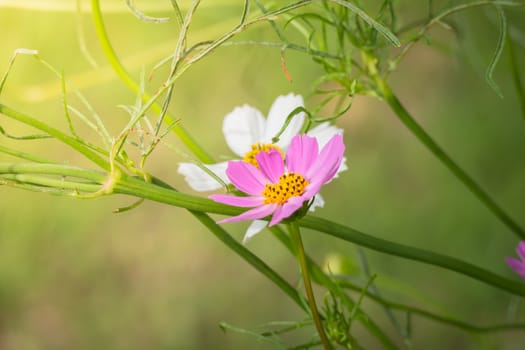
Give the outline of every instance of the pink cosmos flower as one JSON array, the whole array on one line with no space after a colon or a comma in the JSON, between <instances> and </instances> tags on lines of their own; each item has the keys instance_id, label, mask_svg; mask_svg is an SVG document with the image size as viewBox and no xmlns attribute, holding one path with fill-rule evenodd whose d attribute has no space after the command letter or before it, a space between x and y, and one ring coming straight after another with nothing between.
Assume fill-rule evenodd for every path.
<instances>
[{"instance_id":1,"label":"pink cosmos flower","mask_svg":"<svg viewBox=\"0 0 525 350\"><path fill-rule=\"evenodd\" d=\"M525 278L525 241L521 241L518 245L516 249L516 251L520 259L520 260L510 257L506 257L505 259L508 265L518 274L522 277Z\"/></svg>"},{"instance_id":2,"label":"pink cosmos flower","mask_svg":"<svg viewBox=\"0 0 525 350\"><path fill-rule=\"evenodd\" d=\"M256 155L261 152L268 152L272 149L280 150L284 156L290 145L292 139L305 125L306 117L303 112L297 114L288 120L288 124L275 144L273 139L284 126L288 116L296 109L305 105L302 96L291 93L277 98L272 105L266 119L258 109L248 105L237 107L224 117L222 129L226 142L234 154L241 159L258 167ZM213 191L231 183L226 173L228 161L222 161L214 164L180 163L178 170L192 189L198 191ZM335 134L343 134L343 130L327 122L323 122L306 131L306 135L317 138L318 147L322 148L331 138ZM267 226L267 222L263 220L254 220L247 229L245 237L251 237L258 233ZM317 194L309 206L310 212L325 205L321 194ZM344 172L347 168L344 157L337 173Z\"/></svg>"},{"instance_id":3,"label":"pink cosmos flower","mask_svg":"<svg viewBox=\"0 0 525 350\"><path fill-rule=\"evenodd\" d=\"M331 180L336 174L341 164L345 148L341 135L336 133L325 145L320 152L317 140L307 135L296 135L292 140L286 154L286 164L280 151L259 152L256 157L259 168L245 161L230 161L227 167L226 174L233 185L249 196L240 196L221 194L215 194L210 196L214 201L234 206L253 208L241 214L219 221L219 223L261 219L272 215L269 226L274 225L289 217L315 196L323 185ZM251 237L245 237L245 241Z\"/></svg>"}]
</instances>

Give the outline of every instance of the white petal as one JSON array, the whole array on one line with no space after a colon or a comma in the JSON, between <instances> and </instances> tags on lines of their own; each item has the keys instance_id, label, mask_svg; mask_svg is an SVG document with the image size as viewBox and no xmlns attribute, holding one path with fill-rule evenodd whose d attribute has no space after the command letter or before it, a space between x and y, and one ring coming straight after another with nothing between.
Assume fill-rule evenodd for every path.
<instances>
[{"instance_id":1,"label":"white petal","mask_svg":"<svg viewBox=\"0 0 525 350\"><path fill-rule=\"evenodd\" d=\"M322 149L327 142L336 134L343 134L343 129L337 127L333 125L328 122L324 122L309 130L306 134L317 139L320 149Z\"/></svg>"},{"instance_id":2,"label":"white petal","mask_svg":"<svg viewBox=\"0 0 525 350\"><path fill-rule=\"evenodd\" d=\"M260 141L264 138L265 122L264 118L260 111L248 105L244 105L240 107L237 107L231 112L225 116L222 129L227 143L231 150L240 157L242 157L251 149L251 145Z\"/></svg>"},{"instance_id":3,"label":"white petal","mask_svg":"<svg viewBox=\"0 0 525 350\"><path fill-rule=\"evenodd\" d=\"M193 190L201 192L204 191L211 191L219 189L224 185L200 167L193 163L179 163L178 172L185 177L185 179L188 184ZM223 181L224 183L229 184L229 180L226 175L227 161L215 164L211 164L201 165L208 169Z\"/></svg>"},{"instance_id":4,"label":"white petal","mask_svg":"<svg viewBox=\"0 0 525 350\"><path fill-rule=\"evenodd\" d=\"M247 230L242 242L244 244L245 244L255 235L262 231L267 225L267 221L261 220L256 220L252 222Z\"/></svg>"},{"instance_id":5,"label":"white petal","mask_svg":"<svg viewBox=\"0 0 525 350\"><path fill-rule=\"evenodd\" d=\"M322 149L327 142L336 134L343 134L344 130L333 125L327 122L324 122L309 130L306 134L317 139L320 149ZM344 157L338 170L335 176L329 182L338 177L339 173L347 170L348 168L346 164L346 157Z\"/></svg>"},{"instance_id":6,"label":"white petal","mask_svg":"<svg viewBox=\"0 0 525 350\"><path fill-rule=\"evenodd\" d=\"M319 207L320 208L324 207L325 202L323 198L320 194L317 194L314 198L313 202L310 207L309 210L310 211L315 211L315 209Z\"/></svg>"},{"instance_id":7,"label":"white petal","mask_svg":"<svg viewBox=\"0 0 525 350\"><path fill-rule=\"evenodd\" d=\"M338 177L340 173L347 170L348 168L346 164L347 159L345 158L347 157L343 157L343 158L340 165L338 170L337 171L335 175L329 182Z\"/></svg>"},{"instance_id":8,"label":"white petal","mask_svg":"<svg viewBox=\"0 0 525 350\"><path fill-rule=\"evenodd\" d=\"M271 107L267 119L264 142L271 143L272 138L278 133L284 124L289 114L298 107L304 107L304 102L302 96L290 93L290 94L283 96L279 96L275 101ZM277 145L281 148L286 151L291 141L292 137L298 134L304 122L305 114L302 112L293 117L284 132L280 135L280 139Z\"/></svg>"}]
</instances>

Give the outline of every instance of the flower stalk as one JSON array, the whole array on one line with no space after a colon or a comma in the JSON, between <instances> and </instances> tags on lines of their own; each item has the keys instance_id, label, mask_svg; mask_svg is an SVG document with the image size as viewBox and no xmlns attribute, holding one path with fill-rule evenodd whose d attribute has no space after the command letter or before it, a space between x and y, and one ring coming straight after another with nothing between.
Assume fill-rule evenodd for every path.
<instances>
[{"instance_id":1,"label":"flower stalk","mask_svg":"<svg viewBox=\"0 0 525 350\"><path fill-rule=\"evenodd\" d=\"M317 307L312 287L308 264L298 225L296 221L294 221L288 224L289 232L292 239L295 243L297 249L296 253L300 266L305 290L309 306L311 311L315 326L317 330L322 343L325 350L331 350L332 348L329 340L326 335Z\"/></svg>"},{"instance_id":2,"label":"flower stalk","mask_svg":"<svg viewBox=\"0 0 525 350\"><path fill-rule=\"evenodd\" d=\"M377 71L375 61L372 57L367 57L370 76L373 78L378 93L385 101L399 119L425 147L437 157L483 204L504 224L521 239L525 239L525 230L512 218L505 211L489 194L448 155L416 121L399 100L385 80L381 77Z\"/></svg>"}]
</instances>

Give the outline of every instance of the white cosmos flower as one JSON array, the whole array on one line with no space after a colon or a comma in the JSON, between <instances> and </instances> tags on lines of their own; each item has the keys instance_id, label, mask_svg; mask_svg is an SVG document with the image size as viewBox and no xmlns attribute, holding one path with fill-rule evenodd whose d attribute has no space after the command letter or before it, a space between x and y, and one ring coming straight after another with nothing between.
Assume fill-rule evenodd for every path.
<instances>
[{"instance_id":1,"label":"white cosmos flower","mask_svg":"<svg viewBox=\"0 0 525 350\"><path fill-rule=\"evenodd\" d=\"M281 129L290 113L298 107L304 107L304 102L302 96L291 93L284 96L279 96L272 105L266 119L259 110L248 105L237 107L224 117L222 129L225 139L229 147L238 157L256 165L255 155L259 152L275 148L285 153L289 147L292 137L299 133L305 121L305 116L303 112L294 115L286 128L279 137L279 141L273 145L272 139ZM221 188L224 183L228 184L229 180L226 175L227 161L214 164L179 163L178 172L183 175L190 187L196 191L213 191ZM306 134L316 138L320 149L331 139L334 134L342 134L343 130L332 125L328 122L324 122L309 130ZM267 225L266 221L256 220L248 229L244 239L244 243L251 237L262 230ZM310 209L324 206L324 200L317 194ZM347 169L344 159L337 173ZM208 172L201 168L206 167ZM213 173L215 177L208 173Z\"/></svg>"}]
</instances>

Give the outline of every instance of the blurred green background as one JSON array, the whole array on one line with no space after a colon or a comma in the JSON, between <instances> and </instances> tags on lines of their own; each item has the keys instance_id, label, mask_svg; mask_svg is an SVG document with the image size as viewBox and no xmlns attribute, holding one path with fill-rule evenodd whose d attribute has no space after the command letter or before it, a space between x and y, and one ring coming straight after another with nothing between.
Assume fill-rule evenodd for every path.
<instances>
[{"instance_id":1,"label":"blurred green background","mask_svg":"<svg viewBox=\"0 0 525 350\"><path fill-rule=\"evenodd\" d=\"M134 203L132 198L117 196L91 200L74 200L2 186L0 209L0 349L274 349L272 345L241 334L220 331L219 321L251 329L272 321L299 321L305 316L282 292L205 230L184 210L148 201L129 213L113 214L111 210ZM344 129L349 170L323 190L327 203L317 214L378 237L457 257L517 280L502 258L513 254L518 240L441 165L403 126L380 100L357 96L351 110L336 123ZM524 225L525 171L525 122L509 70L509 57L506 49L494 74L505 98L499 98L488 86L483 77L496 45L498 32L495 12L478 9L454 16L457 35L435 27L431 47L420 42L390 79L395 92L421 124L517 221ZM287 67L294 81L290 83L282 72L279 49L242 46L223 47L187 71L176 84L170 111L216 158L231 156L220 131L223 116L244 102L260 109L265 115L276 96L293 92L306 96L322 71L307 55L287 51ZM85 11L81 16L74 11L74 1L0 1L0 21L3 31L0 53L0 69L3 73L15 48L37 49L41 56L81 90L116 136L129 117L117 105L133 105L135 97L108 67L95 36L87 2L82 2ZM525 307L508 294L448 271L365 250L371 272L378 274L376 281L385 296L481 325L503 322L512 317L525 322ZM124 1L103 1L108 32L118 54L137 79L174 50L178 34L175 20L163 24L141 23L127 9ZM2 103L65 130L59 79L35 59L24 55L16 61L0 99ZM473 335L414 316L412 326L414 349L524 349L524 331ZM190 41L214 38L236 25L242 10L242 1L203 1L190 30ZM354 246L314 232L304 232L306 249L321 264L328 259L345 258L351 278L360 281L363 277ZM297 263L268 232L255 237L247 246L294 284L298 281ZM172 134L165 141L174 147L159 146L150 160L148 170L183 191L191 191L175 170L185 151ZM17 141L1 138L1 143L71 164L86 165L85 161L54 141ZM525 60L524 8L507 10L519 63ZM425 17L426 2L399 1L400 22ZM380 307L366 299L363 306L393 338L402 343ZM135 1L147 13L170 16L169 1ZM239 38L276 40L270 26L261 23ZM81 52L77 30L81 22L87 48L99 66L93 69ZM381 348L357 323L352 332L367 349ZM13 134L24 135L31 131L1 116L0 125ZM247 224L230 224L226 228L240 240ZM157 71L147 86L152 92L167 72ZM313 328L287 339L291 345L314 334ZM0 153L1 163L16 160ZM183 10L190 1L180 1ZM80 105L72 96L70 104ZM404 314L396 314L403 323Z\"/></svg>"}]
</instances>

